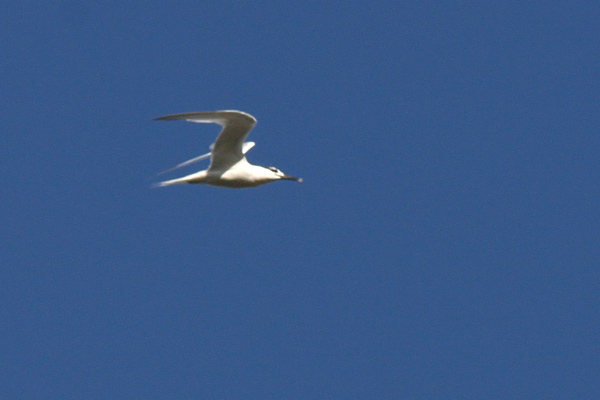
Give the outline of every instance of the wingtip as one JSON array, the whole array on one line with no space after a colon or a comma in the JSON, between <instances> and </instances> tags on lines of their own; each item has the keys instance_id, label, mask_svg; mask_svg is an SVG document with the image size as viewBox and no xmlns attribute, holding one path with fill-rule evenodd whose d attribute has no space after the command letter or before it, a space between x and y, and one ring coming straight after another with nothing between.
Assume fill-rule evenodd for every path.
<instances>
[{"instance_id":1,"label":"wingtip","mask_svg":"<svg viewBox=\"0 0 600 400\"><path fill-rule=\"evenodd\" d=\"M210 111L190 112L168 115L152 119L153 121L160 120L164 121L177 120L185 120L195 122L217 123L221 124L218 119L227 116L240 118L241 117L247 120L247 122L253 126L257 123L256 118L245 112L237 110L222 110L218 111Z\"/></svg>"},{"instance_id":2,"label":"wingtip","mask_svg":"<svg viewBox=\"0 0 600 400\"><path fill-rule=\"evenodd\" d=\"M186 119L186 116L191 113L185 113L181 114L171 114L151 119L154 121L160 121L179 120Z\"/></svg>"}]
</instances>

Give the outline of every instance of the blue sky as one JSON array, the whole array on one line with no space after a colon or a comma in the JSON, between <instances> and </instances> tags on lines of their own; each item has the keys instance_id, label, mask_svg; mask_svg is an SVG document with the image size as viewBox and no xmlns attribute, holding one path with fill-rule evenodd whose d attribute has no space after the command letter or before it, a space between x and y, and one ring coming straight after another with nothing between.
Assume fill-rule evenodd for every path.
<instances>
[{"instance_id":1,"label":"blue sky","mask_svg":"<svg viewBox=\"0 0 600 400\"><path fill-rule=\"evenodd\" d=\"M369 399L596 398L600 395L599 254L599 31L600 6L593 2L370 2L139 2L23 2L0 4L0 162L3 178L0 187L0 393L6 398L165 399ZM154 174L208 150L220 127L150 120L164 114L237 108L255 116L259 123L248 138L258 144L247 156L254 164L275 166L305 182L278 182L254 189L234 190L196 185L152 189ZM202 165L168 175L174 177L199 169Z\"/></svg>"}]
</instances>

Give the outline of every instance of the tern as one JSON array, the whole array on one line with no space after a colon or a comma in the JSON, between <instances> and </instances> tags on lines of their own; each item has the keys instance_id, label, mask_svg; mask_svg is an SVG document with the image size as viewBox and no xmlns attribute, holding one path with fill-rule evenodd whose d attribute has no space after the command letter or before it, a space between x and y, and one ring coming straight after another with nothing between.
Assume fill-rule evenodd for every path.
<instances>
[{"instance_id":1,"label":"tern","mask_svg":"<svg viewBox=\"0 0 600 400\"><path fill-rule=\"evenodd\" d=\"M184 162L164 172L170 171L210 157L210 168L179 178L165 181L155 184L160 187L178 184L203 184L231 188L243 188L254 187L280 180L293 180L301 183L303 179L287 175L275 167L266 167L250 164L244 155L256 144L252 142L245 142L246 137L256 124L256 119L250 114L234 110L225 110L209 112L192 112L169 115L153 119L166 121L175 120L184 120L199 123L215 123L221 125L222 129L215 142L210 146L211 152L207 153Z\"/></svg>"}]
</instances>

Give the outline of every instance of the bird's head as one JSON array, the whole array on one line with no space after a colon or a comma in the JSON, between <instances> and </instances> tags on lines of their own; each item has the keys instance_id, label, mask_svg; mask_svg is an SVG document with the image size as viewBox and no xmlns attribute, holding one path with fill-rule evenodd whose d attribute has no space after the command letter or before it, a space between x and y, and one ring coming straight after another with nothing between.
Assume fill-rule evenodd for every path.
<instances>
[{"instance_id":1,"label":"bird's head","mask_svg":"<svg viewBox=\"0 0 600 400\"><path fill-rule=\"evenodd\" d=\"M277 168L275 167L264 167L271 172L274 177L274 180L280 179L283 180L293 180L299 182L303 182L302 178L295 177L293 176L287 175Z\"/></svg>"}]
</instances>

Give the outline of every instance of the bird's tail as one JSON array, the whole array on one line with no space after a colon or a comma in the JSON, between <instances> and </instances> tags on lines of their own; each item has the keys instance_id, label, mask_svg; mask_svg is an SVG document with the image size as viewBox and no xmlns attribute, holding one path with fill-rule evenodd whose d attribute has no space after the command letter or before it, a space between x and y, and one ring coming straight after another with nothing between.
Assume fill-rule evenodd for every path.
<instances>
[{"instance_id":1,"label":"bird's tail","mask_svg":"<svg viewBox=\"0 0 600 400\"><path fill-rule=\"evenodd\" d=\"M160 187L173 185L177 184L198 183L203 183L205 180L208 171L200 171L195 173L175 179L163 181L155 184L154 187Z\"/></svg>"},{"instance_id":2,"label":"bird's tail","mask_svg":"<svg viewBox=\"0 0 600 400\"><path fill-rule=\"evenodd\" d=\"M155 183L151 186L155 188L160 187L169 186L171 185L188 183L187 180L186 180L179 178L178 179L174 179Z\"/></svg>"}]
</instances>

